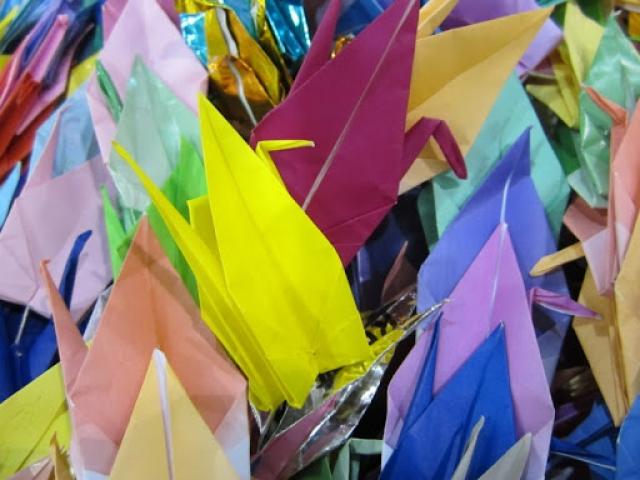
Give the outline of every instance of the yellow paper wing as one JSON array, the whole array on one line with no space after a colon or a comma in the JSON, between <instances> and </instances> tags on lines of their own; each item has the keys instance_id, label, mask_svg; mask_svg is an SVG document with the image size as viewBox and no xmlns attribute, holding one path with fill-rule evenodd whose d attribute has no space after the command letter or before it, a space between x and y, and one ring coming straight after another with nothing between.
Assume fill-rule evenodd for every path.
<instances>
[{"instance_id":1,"label":"yellow paper wing","mask_svg":"<svg viewBox=\"0 0 640 480\"><path fill-rule=\"evenodd\" d=\"M98 56L98 53L87 58L77 65L72 69L69 78L66 94L69 98L80 86L86 82L94 71Z\"/></svg>"},{"instance_id":2,"label":"yellow paper wing","mask_svg":"<svg viewBox=\"0 0 640 480\"><path fill-rule=\"evenodd\" d=\"M420 9L417 33L416 37L421 38L430 36L449 14L457 4L459 0L431 0Z\"/></svg>"},{"instance_id":3,"label":"yellow paper wing","mask_svg":"<svg viewBox=\"0 0 640 480\"><path fill-rule=\"evenodd\" d=\"M257 407L266 410L276 407L283 399L271 365L265 364L264 353L254 338L246 322L241 321L240 313L228 295L218 254L213 252L210 245L205 244L201 237L189 224L168 200L160 190L135 162L128 152L120 145L114 142L113 147L135 172L162 218L167 228L189 264L197 280L202 318L238 364L250 381L250 394Z\"/></svg>"},{"instance_id":4,"label":"yellow paper wing","mask_svg":"<svg viewBox=\"0 0 640 480\"><path fill-rule=\"evenodd\" d=\"M70 421L65 402L64 389L60 365L57 364L0 404L0 478L4 478L48 455L52 436L56 434L59 444L68 449L70 437Z\"/></svg>"},{"instance_id":5,"label":"yellow paper wing","mask_svg":"<svg viewBox=\"0 0 640 480\"><path fill-rule=\"evenodd\" d=\"M267 354L267 358L281 374L287 400L293 405L301 405L318 372L326 371L369 358L370 353L363 327L338 256L333 247L296 203L278 180L225 119L205 98L200 97L201 128L210 205L221 260L229 292L245 318L257 326L256 333Z\"/></svg>"},{"instance_id":6,"label":"yellow paper wing","mask_svg":"<svg viewBox=\"0 0 640 480\"><path fill-rule=\"evenodd\" d=\"M628 404L625 399L624 382L620 361L614 306L611 298L599 295L592 274L588 268L583 284L578 301L588 308L598 313L602 318L595 319L575 317L573 321L573 327L589 362L592 371L604 398L615 425L619 425L628 410Z\"/></svg>"},{"instance_id":7,"label":"yellow paper wing","mask_svg":"<svg viewBox=\"0 0 640 480\"><path fill-rule=\"evenodd\" d=\"M249 336L251 335L242 322L231 323L214 320L215 314L208 314L203 318L209 318L208 324L232 354L245 373L252 381L251 387L257 397L257 403L260 403L262 398L268 398L274 395L277 397L277 389L259 380L264 378L274 380L274 374L269 366L262 366L254 360L263 357L263 351L256 346L252 349L252 344L243 339L238 333ZM207 195L188 201L189 211L192 229L203 242L206 238L207 246L212 253L211 257L213 261L211 265L210 274L215 275L220 285L225 283L219 256L217 242ZM208 293L207 281L198 280L198 291L201 302L201 310L205 312L215 312L214 299ZM272 391L267 394L261 393L256 395L256 390L259 392Z\"/></svg>"},{"instance_id":8,"label":"yellow paper wing","mask_svg":"<svg viewBox=\"0 0 640 480\"><path fill-rule=\"evenodd\" d=\"M582 243L578 242L563 249L542 257L533 267L530 272L530 276L540 276L550 272L563 265L569 263L585 256Z\"/></svg>"},{"instance_id":9,"label":"yellow paper wing","mask_svg":"<svg viewBox=\"0 0 640 480\"><path fill-rule=\"evenodd\" d=\"M111 480L136 479L192 479L209 478L215 473L216 478L233 479L238 477L219 444L198 412L161 352L156 350L153 356L110 476Z\"/></svg>"},{"instance_id":10,"label":"yellow paper wing","mask_svg":"<svg viewBox=\"0 0 640 480\"><path fill-rule=\"evenodd\" d=\"M640 392L640 297L638 293L638 286L640 282L640 221L636 223L628 248L614 287L617 322L619 332L621 351L621 358L625 380L625 385L628 405L631 405Z\"/></svg>"},{"instance_id":11,"label":"yellow paper wing","mask_svg":"<svg viewBox=\"0 0 640 480\"><path fill-rule=\"evenodd\" d=\"M422 116L446 120L464 155L468 152L510 73L550 14L551 9L538 9L448 31L435 35L417 39L411 85L407 128L412 127ZM403 179L400 186L401 193L416 186L448 168L437 149L427 146L421 153Z\"/></svg>"},{"instance_id":12,"label":"yellow paper wing","mask_svg":"<svg viewBox=\"0 0 640 480\"><path fill-rule=\"evenodd\" d=\"M566 8L564 27L564 35L569 54L571 65L576 77L578 84L582 84L586 77L595 56L603 34L604 34L604 28L596 22L583 14L580 7L572 1L567 3Z\"/></svg>"}]
</instances>

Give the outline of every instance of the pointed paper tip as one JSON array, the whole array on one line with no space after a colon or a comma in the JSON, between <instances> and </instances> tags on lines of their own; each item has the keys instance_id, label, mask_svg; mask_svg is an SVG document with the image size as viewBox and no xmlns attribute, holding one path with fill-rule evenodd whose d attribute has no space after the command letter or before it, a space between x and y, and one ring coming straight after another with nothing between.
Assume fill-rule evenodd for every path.
<instances>
[{"instance_id":1,"label":"pointed paper tip","mask_svg":"<svg viewBox=\"0 0 640 480\"><path fill-rule=\"evenodd\" d=\"M53 282L48 269L48 266L50 262L50 259L44 259L40 261L40 270L41 276L45 282L46 283Z\"/></svg>"},{"instance_id":2,"label":"pointed paper tip","mask_svg":"<svg viewBox=\"0 0 640 480\"><path fill-rule=\"evenodd\" d=\"M536 8L526 11L518 12L507 16L514 17L519 16L520 18L527 17L534 19L533 22L535 24L541 24L545 22L549 18L555 7L551 5L550 7L540 8Z\"/></svg>"},{"instance_id":3,"label":"pointed paper tip","mask_svg":"<svg viewBox=\"0 0 640 480\"><path fill-rule=\"evenodd\" d=\"M540 10L543 17L548 18L554 10L555 6L548 6L550 7L541 8L537 9Z\"/></svg>"},{"instance_id":4,"label":"pointed paper tip","mask_svg":"<svg viewBox=\"0 0 640 480\"><path fill-rule=\"evenodd\" d=\"M220 117L224 118L218 111L213 104L209 101L205 95L200 93L198 96L198 109L200 117L201 127L205 119L211 131L215 134L215 130L217 130L218 122L216 121ZM204 138L204 134L202 131L201 133Z\"/></svg>"}]
</instances>

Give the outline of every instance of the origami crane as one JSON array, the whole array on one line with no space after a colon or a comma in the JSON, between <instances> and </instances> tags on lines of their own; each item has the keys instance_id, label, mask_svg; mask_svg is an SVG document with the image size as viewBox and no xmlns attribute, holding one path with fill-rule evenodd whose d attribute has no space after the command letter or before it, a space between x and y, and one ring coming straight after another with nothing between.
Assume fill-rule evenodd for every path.
<instances>
[{"instance_id":1,"label":"origami crane","mask_svg":"<svg viewBox=\"0 0 640 480\"><path fill-rule=\"evenodd\" d=\"M43 86L45 75L55 58L57 50L62 44L69 25L69 17L61 15L56 17L48 32L38 43L37 38L38 29L34 29L21 43L8 65L4 68L0 77L0 117L3 127L0 137L0 178L4 177L17 163L29 153L36 129L51 113L51 105L64 91L68 66L57 85L45 92ZM67 55L67 63L71 61L71 56ZM42 18L42 28L47 19Z\"/></svg>"},{"instance_id":2,"label":"origami crane","mask_svg":"<svg viewBox=\"0 0 640 480\"><path fill-rule=\"evenodd\" d=\"M188 218L187 201L207 193L200 150L200 137L198 120L191 110L152 72L145 66L141 58L136 57L122 110L119 115L116 140L135 154L141 167L157 183L161 185L165 194L182 215ZM114 277L118 275L132 239L141 213L147 210L150 223L175 269L179 273L193 297L197 296L196 280L156 210L151 205L146 192L131 170L114 151L108 164L119 193L117 210L105 196L105 223L108 236Z\"/></svg>"},{"instance_id":3,"label":"origami crane","mask_svg":"<svg viewBox=\"0 0 640 480\"><path fill-rule=\"evenodd\" d=\"M540 478L544 473L554 418L554 410L533 325L529 303L509 233L509 226L501 223L496 229L450 295L450 301L443 308L443 313L434 383L434 393L439 391L490 333L503 321L506 344L510 387L514 405L517 439L528 433L533 434L531 456L528 463L526 478Z\"/></svg>"},{"instance_id":4,"label":"origami crane","mask_svg":"<svg viewBox=\"0 0 640 480\"><path fill-rule=\"evenodd\" d=\"M518 78L513 73L505 84L465 158L468 171L468 178L464 180L456 178L451 172L442 173L432 180L433 202L424 190L418 200L418 205L424 225L432 225L434 216L439 238L502 156L507 148L519 137L524 129L531 127L530 139L531 143L531 175L537 192L544 205L546 214L553 232L557 235L560 230L569 195L569 188L561 165L549 142L532 105ZM431 239L427 228L426 233L430 244L435 244L435 239Z\"/></svg>"},{"instance_id":5,"label":"origami crane","mask_svg":"<svg viewBox=\"0 0 640 480\"><path fill-rule=\"evenodd\" d=\"M635 324L638 306L633 293L639 273L637 266L640 237L637 219L639 209L637 183L640 172L635 161L639 153L636 140L640 126L640 115L635 113L629 121L625 109L592 90L588 90L588 94L612 117L611 144L611 171L608 208L606 212L591 208L583 199L578 199L570 206L565 215L565 223L579 239L581 243L542 259L532 270L536 274L551 270L561 264L586 255L589 265L579 297L580 302L601 315L600 321L578 316L574 321L574 327L616 425L620 423L640 389L638 378L640 360L636 352L640 338L636 332Z\"/></svg>"},{"instance_id":6,"label":"origami crane","mask_svg":"<svg viewBox=\"0 0 640 480\"><path fill-rule=\"evenodd\" d=\"M213 477L233 480L240 477L226 456L223 449L185 390L162 351L154 350L151 361L135 404L109 478L114 480L134 478L151 478L161 480L169 480L175 478L208 478Z\"/></svg>"},{"instance_id":7,"label":"origami crane","mask_svg":"<svg viewBox=\"0 0 640 480\"><path fill-rule=\"evenodd\" d=\"M570 313L591 314L568 298L534 288L527 294L512 244L508 224L500 223L480 251L449 296L449 300L443 308L439 330L438 351L433 388L434 394L446 387L447 383L490 333L504 320L510 388L513 401L517 438L523 438L526 434L531 434L531 455L527 463L526 478L538 478L544 474L554 420L554 410L532 321L531 304L535 302L548 308ZM385 428L385 438L392 449L397 443L397 436L416 384L414 360L407 360L407 367L398 371L389 388L389 411ZM426 278L431 272L424 270L421 278ZM418 352L425 347L421 343Z\"/></svg>"},{"instance_id":8,"label":"origami crane","mask_svg":"<svg viewBox=\"0 0 640 480\"><path fill-rule=\"evenodd\" d=\"M370 354L364 331L343 271L335 251L286 191L268 157L255 154L218 111L201 96L200 105L201 127L208 195L192 202L190 208L192 226L175 210L124 149L116 145L117 150L138 175L194 273L198 283L203 318L248 378L252 398L261 409L272 409L285 399L294 406L301 406L318 373L369 358Z\"/></svg>"},{"instance_id":9,"label":"origami crane","mask_svg":"<svg viewBox=\"0 0 640 480\"><path fill-rule=\"evenodd\" d=\"M604 217L592 209L582 200L575 202L566 212L564 221L571 231L579 238L590 265L599 293L603 294L611 291L626 253L640 207L640 169L636 164L640 149L636 139L640 132L640 112L636 113L629 119L625 109L602 96L594 90L588 89L589 96L612 118L610 180L608 209Z\"/></svg>"},{"instance_id":10,"label":"origami crane","mask_svg":"<svg viewBox=\"0 0 640 480\"><path fill-rule=\"evenodd\" d=\"M314 39L309 53L286 100L268 114L253 131L252 142L274 139L302 138L314 141L314 149L273 152L273 159L289 191L336 248L344 265L348 264L396 201L399 182L427 140L433 135L459 176L465 176L464 162L446 126L438 120L416 118L406 136L404 131L418 18L418 1L402 0L393 4L333 59L329 60L330 47L340 2L332 2ZM330 102L325 101L331 94L335 98Z\"/></svg>"},{"instance_id":11,"label":"origami crane","mask_svg":"<svg viewBox=\"0 0 640 480\"><path fill-rule=\"evenodd\" d=\"M550 9L537 9L532 11L500 18L448 31L431 36L428 30L423 34L419 31L416 45L406 125L410 127L422 117L442 119L450 128L462 152L466 156L510 73L550 14ZM428 145L421 153L401 181L400 192L404 192L420 184L447 169L440 153Z\"/></svg>"},{"instance_id":12,"label":"origami crane","mask_svg":"<svg viewBox=\"0 0 640 480\"><path fill-rule=\"evenodd\" d=\"M136 56L132 66L122 109L119 115L115 140L134 155L142 169L156 184L163 185L172 173L180 159L181 142L175 139L183 139L191 144L198 152L200 145L200 138L198 120L190 107L174 94L168 85L148 68L140 56ZM133 172L116 153L112 151L109 161L109 168L119 194L119 204L122 209L132 210L138 215L146 210L150 201L144 189ZM125 224L126 229L132 229L130 217L137 218L133 213L124 213L124 218L130 222Z\"/></svg>"},{"instance_id":13,"label":"origami crane","mask_svg":"<svg viewBox=\"0 0 640 480\"><path fill-rule=\"evenodd\" d=\"M580 95L580 134L571 134L571 141L578 145L572 154L579 162L571 168L568 180L573 189L593 208L607 208L609 183L609 167L611 156L609 134L612 124L611 117L595 104L587 92L583 91ZM619 26L616 18L612 16L608 20L593 61L584 81L584 86L592 88L603 97L631 112L640 94L640 56Z\"/></svg>"},{"instance_id":14,"label":"origami crane","mask_svg":"<svg viewBox=\"0 0 640 480\"><path fill-rule=\"evenodd\" d=\"M530 133L527 129L515 142L460 211L457 217L448 227L422 266L419 273L418 310L423 311L449 297L500 223L508 223L511 240L527 293L535 286L567 296L568 291L562 272L555 271L540 277L532 277L527 274L540 257L536 257L536 251L545 254L557 251L555 241L550 231L544 209L530 176ZM534 318L538 341L548 381L552 378L564 336L570 321L566 314L554 311L544 312L536 310Z\"/></svg>"},{"instance_id":15,"label":"origami crane","mask_svg":"<svg viewBox=\"0 0 640 480\"><path fill-rule=\"evenodd\" d=\"M43 272L50 296L65 385L73 426L71 456L75 471L84 476L94 472L105 475L110 472L142 383L149 360L156 346L163 349L211 433L215 434L240 478L249 478L249 445L245 390L247 385L239 372L230 364L205 326L201 323L196 306L162 251L147 222L143 219L119 277L114 286L90 350L85 344L61 299L45 266Z\"/></svg>"},{"instance_id":16,"label":"origami crane","mask_svg":"<svg viewBox=\"0 0 640 480\"><path fill-rule=\"evenodd\" d=\"M51 259L50 267L54 278L60 278L73 243L79 234L90 229L93 233L80 260L77 284L71 305L72 316L77 320L88 309L111 279L108 250L102 219L102 209L99 185L109 184L108 174L101 158L97 157L62 175L52 179L50 175L34 174L34 179L14 202L0 235L0 262L3 266L3 274L0 280L0 299L24 305L45 316L50 316L45 290L37 272L39 259ZM42 159L38 168L51 172L53 165L53 155L46 161ZM48 180L36 185L35 179L44 177Z\"/></svg>"},{"instance_id":17,"label":"origami crane","mask_svg":"<svg viewBox=\"0 0 640 480\"><path fill-rule=\"evenodd\" d=\"M580 8L575 2L566 2L563 30L564 34L564 40L550 56L552 72L551 78L546 76L533 74L529 83L526 88L529 93L537 99L548 106L562 120L571 128L579 128L579 101L581 86L584 82L594 59L604 31L602 26L582 13Z\"/></svg>"},{"instance_id":18,"label":"origami crane","mask_svg":"<svg viewBox=\"0 0 640 480\"><path fill-rule=\"evenodd\" d=\"M514 414L509 383L504 328L499 326L481 344L438 393L433 391L439 347L439 320L436 324L427 356L422 366L419 380L394 450L382 471L381 479L401 478L418 473L424 478L451 478L464 452L464 442L469 439L477 422L484 416L483 435L476 446L476 453L470 463L468 474L471 478L477 478L499 459L515 442ZM419 341L429 343L427 336Z\"/></svg>"},{"instance_id":19,"label":"origami crane","mask_svg":"<svg viewBox=\"0 0 640 480\"><path fill-rule=\"evenodd\" d=\"M631 238L628 250L613 288L613 294L599 295L591 269L587 270L579 298L580 302L600 315L600 320L577 316L574 320L573 326L613 419L615 425L619 425L629 409L634 399L640 391L639 377L640 363L637 346L640 340L637 328L639 305L635 293L640 274L638 267L640 260L640 230L637 223Z\"/></svg>"},{"instance_id":20,"label":"origami crane","mask_svg":"<svg viewBox=\"0 0 640 480\"><path fill-rule=\"evenodd\" d=\"M183 139L180 145L180 159L169 177L162 187L162 191L183 217L188 218L188 209L187 202L206 193L206 185L203 165L197 150L188 141ZM136 216L130 215L128 222L125 217L128 210L124 209L122 222L107 195L103 193L103 201L105 213L105 223L108 239L114 278L118 276L129 249L137 224L132 222L131 218ZM174 240L154 206L150 205L147 211L149 222L162 246L163 250L182 279L192 296L197 299L197 289L194 276ZM123 223L132 223L127 229Z\"/></svg>"}]
</instances>

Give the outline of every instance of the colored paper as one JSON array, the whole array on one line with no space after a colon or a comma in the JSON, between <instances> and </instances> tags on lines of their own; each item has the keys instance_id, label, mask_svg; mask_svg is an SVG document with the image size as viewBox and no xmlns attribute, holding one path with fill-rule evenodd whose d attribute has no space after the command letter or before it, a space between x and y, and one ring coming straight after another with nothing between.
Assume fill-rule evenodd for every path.
<instances>
[{"instance_id":1,"label":"colored paper","mask_svg":"<svg viewBox=\"0 0 640 480\"><path fill-rule=\"evenodd\" d=\"M457 179L450 171L437 176L433 180L434 209L438 236L442 236L447 227L482 183L506 150L520 135L524 129L531 127L531 175L537 192L544 205L548 221L555 235L559 233L569 194L569 188L561 166L527 97L516 75L511 75L507 81L472 146L466 155L466 163L468 170L468 178L464 180ZM418 202L427 202L424 194ZM428 238L431 244L436 240Z\"/></svg>"},{"instance_id":2,"label":"colored paper","mask_svg":"<svg viewBox=\"0 0 640 480\"><path fill-rule=\"evenodd\" d=\"M150 363L110 475L110 479L147 478L161 479L184 478L207 478L215 472L215 476L231 480L240 478L227 458L221 446L189 397L167 360L166 356L159 350L154 350Z\"/></svg>"},{"instance_id":3,"label":"colored paper","mask_svg":"<svg viewBox=\"0 0 640 480\"><path fill-rule=\"evenodd\" d=\"M418 13L418 1L403 0L394 4L332 60L320 57L322 36L316 37L307 61L318 65L304 64L288 98L264 118L252 133L252 144L263 140L296 138L312 140L315 148L274 152L273 159L290 193L335 247L346 266L397 200L398 183L422 147L433 135L459 176L465 176L463 160L446 126L436 120L416 118L405 137L404 128ZM337 17L337 3L333 2L320 28L332 30ZM341 97L331 102L323 101L338 88ZM380 117L375 113L383 110L386 116ZM318 70L312 74L307 74L314 66ZM389 96L388 92L393 90L397 96Z\"/></svg>"},{"instance_id":4,"label":"colored paper","mask_svg":"<svg viewBox=\"0 0 640 480\"><path fill-rule=\"evenodd\" d=\"M248 449L249 445L245 398L245 381L220 350L215 340L200 321L197 308L164 254L148 223L145 219L141 223L121 273L113 288L97 332L90 349L85 344L63 303L46 268L42 271L48 287L59 347L67 398L72 406L70 412L74 429L71 452L74 469L89 476L92 472L107 475L111 468L131 414L153 350L158 347L163 349L211 432L215 434L240 477L249 478ZM107 391L99 386L106 384L110 386ZM119 352L114 352L114 346L120 346Z\"/></svg>"},{"instance_id":5,"label":"colored paper","mask_svg":"<svg viewBox=\"0 0 640 480\"><path fill-rule=\"evenodd\" d=\"M568 291L562 272L556 271L540 277L530 277L527 273L541 257L556 250L556 245L550 230L544 209L530 176L530 134L527 129L516 141L497 164L478 189L469 199L456 218L448 227L419 271L418 310L422 311L450 296L453 290L487 241L500 223L508 224L513 246L526 291L534 287L540 287L546 290L566 295ZM534 324L547 378L552 379L561 346L569 324L569 316L556 312L535 311Z\"/></svg>"},{"instance_id":6,"label":"colored paper","mask_svg":"<svg viewBox=\"0 0 640 480\"><path fill-rule=\"evenodd\" d=\"M408 108L407 127L411 126L422 116L444 120L451 130L462 152L466 156L474 142L505 82L519 59L550 14L550 9L538 9L533 11L492 20L426 37L420 37L416 44L415 57ZM428 146L420 154L401 182L400 193L404 192L446 170L440 155Z\"/></svg>"}]
</instances>

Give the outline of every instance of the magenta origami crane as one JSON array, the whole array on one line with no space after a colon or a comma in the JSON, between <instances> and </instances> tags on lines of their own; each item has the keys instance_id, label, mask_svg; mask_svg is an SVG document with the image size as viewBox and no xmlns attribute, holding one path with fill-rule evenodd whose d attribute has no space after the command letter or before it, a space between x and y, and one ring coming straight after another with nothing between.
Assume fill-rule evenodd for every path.
<instances>
[{"instance_id":1,"label":"magenta origami crane","mask_svg":"<svg viewBox=\"0 0 640 480\"><path fill-rule=\"evenodd\" d=\"M252 143L273 139L301 139L314 141L315 147L303 150L272 152L273 159L289 191L333 244L346 266L396 201L399 182L428 139L433 136L459 176L466 176L463 158L449 130L442 121L422 118L404 134L416 36L419 4L417 0L398 0L334 58L330 60L331 43L340 6L338 0L333 0L316 34L310 51L286 100L266 116L253 132Z\"/></svg>"}]
</instances>

